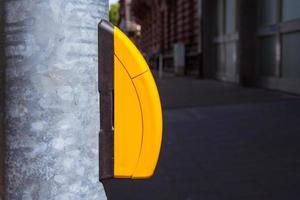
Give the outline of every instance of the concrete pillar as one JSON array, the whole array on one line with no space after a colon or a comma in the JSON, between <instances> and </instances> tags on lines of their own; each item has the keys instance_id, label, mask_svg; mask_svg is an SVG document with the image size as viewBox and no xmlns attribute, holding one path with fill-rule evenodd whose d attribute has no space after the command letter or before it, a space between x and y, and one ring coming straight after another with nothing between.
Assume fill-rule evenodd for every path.
<instances>
[{"instance_id":1,"label":"concrete pillar","mask_svg":"<svg viewBox=\"0 0 300 200\"><path fill-rule=\"evenodd\" d=\"M203 69L202 74L203 78L215 78L216 68L216 52L214 46L215 46L214 41L214 37L216 33L215 26L216 22L216 18L217 0L202 0L202 59Z\"/></svg>"},{"instance_id":2,"label":"concrete pillar","mask_svg":"<svg viewBox=\"0 0 300 200\"><path fill-rule=\"evenodd\" d=\"M257 21L256 17L257 10L257 1L249 0L241 0L238 5L239 6L238 19L239 35L240 37L238 51L239 55L240 77L240 83L245 86L255 86L256 72L255 68L256 64L256 53L257 55L256 48L257 43L256 32Z\"/></svg>"},{"instance_id":3,"label":"concrete pillar","mask_svg":"<svg viewBox=\"0 0 300 200\"><path fill-rule=\"evenodd\" d=\"M6 118L5 129L6 137L5 190L7 199L16 200L100 200L106 198L102 186L98 180L98 143L99 121L99 101L97 89L97 24L101 18L107 18L108 0L0 0L6 4L1 8L1 13L5 12L4 35L5 39L6 83L6 103L5 108ZM1 61L5 58L1 57Z\"/></svg>"}]
</instances>

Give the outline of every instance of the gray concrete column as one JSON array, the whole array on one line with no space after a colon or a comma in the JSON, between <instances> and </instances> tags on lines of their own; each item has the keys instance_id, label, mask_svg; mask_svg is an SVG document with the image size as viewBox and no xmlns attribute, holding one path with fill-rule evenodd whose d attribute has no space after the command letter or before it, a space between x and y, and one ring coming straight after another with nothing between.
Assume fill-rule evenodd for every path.
<instances>
[{"instance_id":1,"label":"gray concrete column","mask_svg":"<svg viewBox=\"0 0 300 200\"><path fill-rule=\"evenodd\" d=\"M216 19L217 11L216 13L217 7L217 0L202 0L202 24L201 22L202 30L202 59L203 69L202 74L203 78L215 78L216 70L216 51L214 41L214 37L216 33Z\"/></svg>"},{"instance_id":2,"label":"gray concrete column","mask_svg":"<svg viewBox=\"0 0 300 200\"><path fill-rule=\"evenodd\" d=\"M240 71L239 69L240 77L240 83L245 86L255 86L256 74L256 60L257 50L256 52L257 39L256 34L257 20L255 16L257 16L257 1L249 0L241 0L238 4L238 15L239 39L240 37L238 49L239 59L239 63Z\"/></svg>"},{"instance_id":3,"label":"gray concrete column","mask_svg":"<svg viewBox=\"0 0 300 200\"><path fill-rule=\"evenodd\" d=\"M4 35L5 39L6 83L6 103L5 107L6 119L5 127L6 143L6 152L5 175L7 199L14 200L100 200L106 198L102 186L98 180L98 143L99 121L99 101L97 89L97 24L101 18L107 18L108 0L0 0L6 3L1 13L5 12Z\"/></svg>"}]
</instances>

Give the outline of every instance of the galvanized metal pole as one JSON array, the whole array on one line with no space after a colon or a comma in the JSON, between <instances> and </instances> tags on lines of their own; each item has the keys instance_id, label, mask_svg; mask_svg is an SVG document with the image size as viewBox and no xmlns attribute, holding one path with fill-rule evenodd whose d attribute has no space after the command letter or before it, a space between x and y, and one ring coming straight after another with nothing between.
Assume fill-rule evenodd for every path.
<instances>
[{"instance_id":1,"label":"galvanized metal pole","mask_svg":"<svg viewBox=\"0 0 300 200\"><path fill-rule=\"evenodd\" d=\"M2 12L4 9L4 5L3 1L0 1L0 200L4 199L4 193L5 189L4 182L5 178L4 177L5 173L4 170L5 142L5 138L4 131L5 133L4 122L4 111L5 95L4 91L5 85L4 87L5 79L5 58L4 60L5 55L4 42L3 44L4 38L4 12Z\"/></svg>"},{"instance_id":2,"label":"galvanized metal pole","mask_svg":"<svg viewBox=\"0 0 300 200\"><path fill-rule=\"evenodd\" d=\"M5 108L6 118L6 152L5 175L7 199L40 200L81 200L106 199L102 186L98 180L98 143L99 121L99 101L97 87L97 24L101 18L107 18L108 0L47 0L43 1L31 0L4 0L5 6L2 11L6 13L4 29L5 41L5 56L6 66L6 104Z\"/></svg>"}]
</instances>

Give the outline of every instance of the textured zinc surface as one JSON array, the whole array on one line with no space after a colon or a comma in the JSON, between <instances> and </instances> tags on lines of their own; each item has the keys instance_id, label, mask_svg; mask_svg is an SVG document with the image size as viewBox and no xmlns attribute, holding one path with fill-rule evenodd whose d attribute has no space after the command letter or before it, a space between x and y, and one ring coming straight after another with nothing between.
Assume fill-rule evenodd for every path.
<instances>
[{"instance_id":1,"label":"textured zinc surface","mask_svg":"<svg viewBox=\"0 0 300 200\"><path fill-rule=\"evenodd\" d=\"M97 23L107 16L108 4L107 0L6 0L4 9L6 13L5 27L6 93L6 144L7 148L6 157L6 187L7 199L38 200L83 200L106 199L102 185L98 181L98 143L99 121L99 104L97 86Z\"/></svg>"}]
</instances>

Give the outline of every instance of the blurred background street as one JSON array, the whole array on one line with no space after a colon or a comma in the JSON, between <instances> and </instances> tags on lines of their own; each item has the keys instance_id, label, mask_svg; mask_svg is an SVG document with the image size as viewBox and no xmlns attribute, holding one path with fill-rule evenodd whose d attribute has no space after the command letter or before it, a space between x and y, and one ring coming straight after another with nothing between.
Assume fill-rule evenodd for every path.
<instances>
[{"instance_id":1,"label":"blurred background street","mask_svg":"<svg viewBox=\"0 0 300 200\"><path fill-rule=\"evenodd\" d=\"M111 7L110 18L113 23L121 28L142 51L155 76L160 93L164 112L164 127L162 151L155 175L149 180L113 180L112 185L111 199L174 199L185 200L196 199L213 200L226 199L230 200L261 199L300 199L300 193L300 124L300 58L298 54L300 46L300 0L157 0L153 1L141 0L121 0Z\"/></svg>"}]
</instances>

